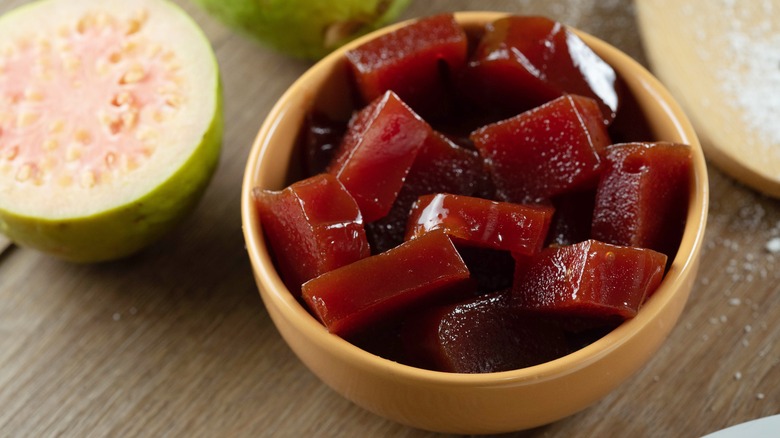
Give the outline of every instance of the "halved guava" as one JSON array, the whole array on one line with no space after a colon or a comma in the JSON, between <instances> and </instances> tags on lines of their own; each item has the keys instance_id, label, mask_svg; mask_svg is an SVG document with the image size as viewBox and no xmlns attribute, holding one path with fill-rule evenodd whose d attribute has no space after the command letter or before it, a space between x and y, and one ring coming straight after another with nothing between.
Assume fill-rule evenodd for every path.
<instances>
[{"instance_id":1,"label":"halved guava","mask_svg":"<svg viewBox=\"0 0 780 438\"><path fill-rule=\"evenodd\" d=\"M20 7L0 17L0 231L20 245L36 248L68 260L92 262L128 256L159 238L190 212L200 198L217 165L222 137L222 105L218 66L210 44L198 26L180 8L164 0L43 0Z\"/></svg>"}]
</instances>

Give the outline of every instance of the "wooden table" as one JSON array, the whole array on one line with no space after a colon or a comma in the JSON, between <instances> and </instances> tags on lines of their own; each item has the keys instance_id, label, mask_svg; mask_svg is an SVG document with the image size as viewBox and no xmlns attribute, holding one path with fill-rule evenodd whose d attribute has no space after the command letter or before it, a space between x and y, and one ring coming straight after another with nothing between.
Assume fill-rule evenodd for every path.
<instances>
[{"instance_id":1,"label":"wooden table","mask_svg":"<svg viewBox=\"0 0 780 438\"><path fill-rule=\"evenodd\" d=\"M239 213L240 185L245 161L253 138L265 115L287 86L307 68L307 64L273 53L230 31L184 0L179 0L208 34L220 62L225 91L226 130L221 164L202 204L184 224L153 247L124 261L87 266L65 263L33 251L11 246L0 255L0 436L394 436L417 437L433 435L384 420L353 405L319 382L294 356L276 332L258 296L243 243ZM699 278L682 318L655 358L608 397L577 415L517 436L698 436L735 424L780 412L780 257L764 249L770 238L780 236L780 204L745 188L711 168L712 205ZM644 63L630 2L569 1L539 2L529 1L417 1L405 14L405 18L448 10L487 9L548 15L607 40ZM0 7L4 11L22 2L4 0Z\"/></svg>"}]
</instances>

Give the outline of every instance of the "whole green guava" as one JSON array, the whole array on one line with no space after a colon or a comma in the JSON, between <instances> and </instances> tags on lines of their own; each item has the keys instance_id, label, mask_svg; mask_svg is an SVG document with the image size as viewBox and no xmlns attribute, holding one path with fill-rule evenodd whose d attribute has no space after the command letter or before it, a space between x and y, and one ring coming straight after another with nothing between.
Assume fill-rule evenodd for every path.
<instances>
[{"instance_id":1,"label":"whole green guava","mask_svg":"<svg viewBox=\"0 0 780 438\"><path fill-rule=\"evenodd\" d=\"M318 59L352 39L382 26L394 20L409 5L410 0L192 0L227 25L244 33L253 36L262 43L286 54L301 58Z\"/></svg>"}]
</instances>

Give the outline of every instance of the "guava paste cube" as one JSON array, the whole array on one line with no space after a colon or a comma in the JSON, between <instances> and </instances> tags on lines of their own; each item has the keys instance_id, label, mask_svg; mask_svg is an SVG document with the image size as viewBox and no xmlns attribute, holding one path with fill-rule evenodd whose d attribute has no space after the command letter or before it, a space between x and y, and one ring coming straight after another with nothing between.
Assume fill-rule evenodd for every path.
<instances>
[{"instance_id":1,"label":"guava paste cube","mask_svg":"<svg viewBox=\"0 0 780 438\"><path fill-rule=\"evenodd\" d=\"M569 245L581 242L590 238L591 234L591 228L595 199L595 189L584 191L567 193L553 198L551 202L555 209L547 239L546 244L559 246Z\"/></svg>"},{"instance_id":2,"label":"guava paste cube","mask_svg":"<svg viewBox=\"0 0 780 438\"><path fill-rule=\"evenodd\" d=\"M613 314L627 319L635 316L645 298L653 293L663 278L667 258L664 254L648 249L612 245L594 240L588 240L574 245L548 248L533 256L518 257L512 291L514 304L523 309L554 314L607 317Z\"/></svg>"},{"instance_id":3,"label":"guava paste cube","mask_svg":"<svg viewBox=\"0 0 780 438\"><path fill-rule=\"evenodd\" d=\"M595 101L589 98L575 95L566 95L514 117L485 126L473 132L470 137L491 171L498 193L504 200L521 203L542 199L547 199L564 193L592 188L597 184L602 165L601 154L610 142L606 128L600 120L600 113Z\"/></svg>"},{"instance_id":4,"label":"guava paste cube","mask_svg":"<svg viewBox=\"0 0 780 438\"><path fill-rule=\"evenodd\" d=\"M482 158L477 151L460 146L438 131L432 131L417 155L404 185L407 188L412 189L417 195L414 200L421 195L442 192L461 195L483 197L492 195L493 188L489 173Z\"/></svg>"},{"instance_id":5,"label":"guava paste cube","mask_svg":"<svg viewBox=\"0 0 780 438\"><path fill-rule=\"evenodd\" d=\"M607 317L589 317L565 315L561 315L557 317L546 316L552 321L562 327L566 334L566 339L571 349L575 351L585 347L600 339L612 331L625 321L622 317L614 315Z\"/></svg>"},{"instance_id":6,"label":"guava paste cube","mask_svg":"<svg viewBox=\"0 0 780 438\"><path fill-rule=\"evenodd\" d=\"M439 371L462 373L478 373L506 371L536 365L561 357L570 351L562 329L540 318L519 312L510 305L510 298L508 290L485 295L455 304L431 309L407 323L401 336L406 346L408 359L412 364Z\"/></svg>"},{"instance_id":7,"label":"guava paste cube","mask_svg":"<svg viewBox=\"0 0 780 438\"><path fill-rule=\"evenodd\" d=\"M619 105L619 87L616 72L575 34L562 24L543 17L533 16L512 16L497 20L487 25L486 29L466 70L465 92L487 107L499 105L515 113L529 109L566 94L576 94L593 98L600 108L602 123L609 124L615 118Z\"/></svg>"},{"instance_id":8,"label":"guava paste cube","mask_svg":"<svg viewBox=\"0 0 780 438\"><path fill-rule=\"evenodd\" d=\"M461 244L456 244L459 253L463 259L470 272L470 277L475 286L475 291L480 294L504 290L511 288L513 282L515 266L516 262L511 253L507 251Z\"/></svg>"},{"instance_id":9,"label":"guava paste cube","mask_svg":"<svg viewBox=\"0 0 780 438\"><path fill-rule=\"evenodd\" d=\"M390 90L356 114L350 122L338 151L328 168L328 172L334 174L339 179L356 201L366 222L374 221L386 215L389 211L419 150L431 132L430 126L418 116Z\"/></svg>"},{"instance_id":10,"label":"guava paste cube","mask_svg":"<svg viewBox=\"0 0 780 438\"><path fill-rule=\"evenodd\" d=\"M401 336L401 332L406 320L402 314L397 317L392 317L385 321L382 321L363 330L358 331L349 335L345 340L363 350L380 357L397 362L406 363L406 355L405 346Z\"/></svg>"},{"instance_id":11,"label":"guava paste cube","mask_svg":"<svg viewBox=\"0 0 780 438\"><path fill-rule=\"evenodd\" d=\"M383 252L403 242L410 209L419 196L435 193L447 193L481 197L490 197L494 191L490 177L482 159L476 151L459 146L437 131L432 131L418 153L406 178L397 198L388 215L383 218L366 225L368 238L374 252Z\"/></svg>"},{"instance_id":12,"label":"guava paste cube","mask_svg":"<svg viewBox=\"0 0 780 438\"><path fill-rule=\"evenodd\" d=\"M333 175L321 174L295 183L281 191L275 191L255 189L254 194L262 228L271 248L283 281L294 295L299 295L303 283L324 273L369 256L370 250L366 237L360 212L356 203L343 186Z\"/></svg>"},{"instance_id":13,"label":"guava paste cube","mask_svg":"<svg viewBox=\"0 0 780 438\"><path fill-rule=\"evenodd\" d=\"M302 288L303 298L312 311L331 333L346 337L392 317L400 311L434 300L468 279L470 273L451 241L443 232L431 232L420 238L405 243L384 253L372 256L324 274L305 283Z\"/></svg>"},{"instance_id":14,"label":"guava paste cube","mask_svg":"<svg viewBox=\"0 0 780 438\"><path fill-rule=\"evenodd\" d=\"M689 187L691 175L691 151L688 145L664 142L615 144L607 148L604 171L597 189L592 228L592 238L614 244L650 248L664 253L671 258L676 253L685 225L689 195Z\"/></svg>"},{"instance_id":15,"label":"guava paste cube","mask_svg":"<svg viewBox=\"0 0 780 438\"><path fill-rule=\"evenodd\" d=\"M319 111L312 111L307 114L297 140L301 151L301 161L304 178L325 172L344 136L347 125L346 121L336 120Z\"/></svg>"},{"instance_id":16,"label":"guava paste cube","mask_svg":"<svg viewBox=\"0 0 780 438\"><path fill-rule=\"evenodd\" d=\"M519 254L530 255L540 251L546 237L553 213L553 208L548 206L525 205L494 201L472 197L440 193L432 195L421 196L412 208L408 222L406 240L417 238L433 230L441 229L457 243L508 251Z\"/></svg>"},{"instance_id":17,"label":"guava paste cube","mask_svg":"<svg viewBox=\"0 0 780 438\"><path fill-rule=\"evenodd\" d=\"M376 99L388 90L395 92L416 111L428 118L437 116L446 111L446 107L452 95L449 85L449 78L465 66L468 46L466 35L450 13L421 19L411 24L376 38L346 53L346 57L353 71L358 88L366 103Z\"/></svg>"}]
</instances>

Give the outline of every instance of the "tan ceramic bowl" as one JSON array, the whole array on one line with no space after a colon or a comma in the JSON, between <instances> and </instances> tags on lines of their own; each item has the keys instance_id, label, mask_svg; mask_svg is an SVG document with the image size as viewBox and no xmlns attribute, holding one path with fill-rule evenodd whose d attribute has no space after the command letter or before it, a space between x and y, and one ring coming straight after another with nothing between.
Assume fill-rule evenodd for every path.
<instances>
[{"instance_id":1,"label":"tan ceramic bowl","mask_svg":"<svg viewBox=\"0 0 780 438\"><path fill-rule=\"evenodd\" d=\"M622 75L646 116L657 139L687 143L693 147L694 170L687 224L680 248L661 286L636 317L587 347L556 360L536 366L506 372L482 374L457 374L431 371L398 364L368 353L331 334L296 301L284 286L273 266L259 223L251 194L252 187L279 189L286 186L294 143L305 113L314 106L332 113L343 114L350 109L338 95L346 89L343 55L345 50L395 27L390 27L369 35L330 55L315 65L291 86L271 111L259 132L250 154L243 183L242 218L246 244L262 299L281 335L306 366L324 382L346 398L379 415L418 428L450 433L496 433L525 429L552 422L584 409L609 393L646 363L660 346L677 321L694 283L705 226L708 197L707 173L700 145L690 123L677 104L657 80L640 65L613 47L591 36L580 34L587 43ZM482 26L502 15L497 13L459 13L455 18L466 27Z\"/></svg>"}]
</instances>

